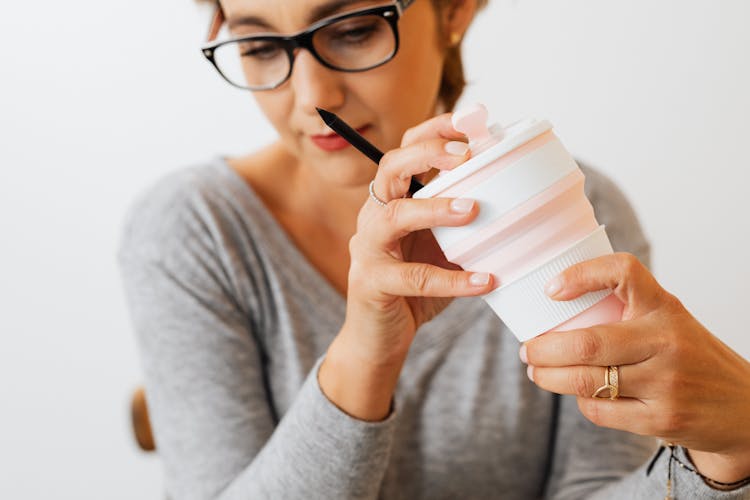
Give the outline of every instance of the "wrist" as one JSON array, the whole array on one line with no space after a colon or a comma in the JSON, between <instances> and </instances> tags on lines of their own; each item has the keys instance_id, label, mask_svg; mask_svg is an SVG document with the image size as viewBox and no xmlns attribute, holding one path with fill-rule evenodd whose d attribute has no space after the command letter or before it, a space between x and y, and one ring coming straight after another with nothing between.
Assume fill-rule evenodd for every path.
<instances>
[{"instance_id":1,"label":"wrist","mask_svg":"<svg viewBox=\"0 0 750 500\"><path fill-rule=\"evenodd\" d=\"M345 338L338 336L331 344L321 365L318 374L318 382L325 396L340 409L352 417L366 421L379 421L385 419L390 413L392 399L405 356L380 362L361 359L353 350L348 347Z\"/></svg>"},{"instance_id":2,"label":"wrist","mask_svg":"<svg viewBox=\"0 0 750 500\"><path fill-rule=\"evenodd\" d=\"M750 477L750 448L735 453L729 454L717 453L686 449L688 456L698 471L705 476L711 479L725 483L730 483Z\"/></svg>"}]
</instances>

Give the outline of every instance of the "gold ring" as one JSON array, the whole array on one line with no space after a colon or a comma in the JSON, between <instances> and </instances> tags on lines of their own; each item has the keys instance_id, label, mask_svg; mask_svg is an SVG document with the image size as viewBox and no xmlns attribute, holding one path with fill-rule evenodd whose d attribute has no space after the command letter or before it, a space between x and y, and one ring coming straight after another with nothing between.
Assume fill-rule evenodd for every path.
<instances>
[{"instance_id":1,"label":"gold ring","mask_svg":"<svg viewBox=\"0 0 750 500\"><path fill-rule=\"evenodd\" d=\"M609 366L605 368L605 384L597 389L592 396L594 398L605 398L608 396L600 396L605 391L609 391L609 399L614 400L619 397L619 370L618 366Z\"/></svg>"}]
</instances>

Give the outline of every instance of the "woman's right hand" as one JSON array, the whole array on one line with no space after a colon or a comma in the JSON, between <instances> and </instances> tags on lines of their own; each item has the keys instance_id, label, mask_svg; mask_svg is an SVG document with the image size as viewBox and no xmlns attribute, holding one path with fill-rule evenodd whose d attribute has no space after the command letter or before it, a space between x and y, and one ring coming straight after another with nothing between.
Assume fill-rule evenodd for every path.
<instances>
[{"instance_id":1,"label":"woman's right hand","mask_svg":"<svg viewBox=\"0 0 750 500\"><path fill-rule=\"evenodd\" d=\"M404 133L401 147L384 154L375 178L374 193L388 205L383 207L369 198L359 213L356 232L349 245L351 262L348 282L346 318L342 330L331 345L319 374L321 386L329 399L351 415L368 420L376 420L387 415L393 390L410 345L419 326L433 318L457 296L474 296L489 292L493 286L491 274L467 272L447 261L429 229L436 226L460 226L471 222L479 212L474 200L445 198L421 199L405 198L411 177L426 173L432 169L449 170L466 161L469 156L465 135L452 128L451 114L446 113L424 122Z\"/></svg>"}]
</instances>

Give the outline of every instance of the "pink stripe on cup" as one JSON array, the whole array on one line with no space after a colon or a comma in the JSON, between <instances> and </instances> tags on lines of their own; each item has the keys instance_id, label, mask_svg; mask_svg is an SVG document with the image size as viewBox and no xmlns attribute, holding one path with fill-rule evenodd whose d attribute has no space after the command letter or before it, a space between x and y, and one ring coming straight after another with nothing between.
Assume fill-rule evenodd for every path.
<instances>
[{"instance_id":1,"label":"pink stripe on cup","mask_svg":"<svg viewBox=\"0 0 750 500\"><path fill-rule=\"evenodd\" d=\"M476 186L482 183L497 172L514 163L526 155L556 139L552 130L549 130L520 146L509 153L490 164L473 174L452 185L441 192L433 194L432 197L459 197Z\"/></svg>"},{"instance_id":2,"label":"pink stripe on cup","mask_svg":"<svg viewBox=\"0 0 750 500\"><path fill-rule=\"evenodd\" d=\"M541 218L546 217L550 210L554 210L571 202L569 197L575 197L578 191L583 197L583 185L586 179L580 170L575 170L564 177L550 187L534 196L511 211L504 214L490 224L473 233L470 238L465 238L445 249L444 252L449 261L460 264L457 260L464 262L473 260L477 254L484 253L499 239L508 238L508 230L514 231L517 226L527 226L537 223ZM536 212L546 205L551 205L541 217Z\"/></svg>"},{"instance_id":3,"label":"pink stripe on cup","mask_svg":"<svg viewBox=\"0 0 750 500\"><path fill-rule=\"evenodd\" d=\"M477 260L463 264L464 269L471 270L479 270L492 273L497 277L498 284L507 284L524 275L528 270L539 266L564 250L568 247L567 238L574 239L581 239L592 232L597 226L596 222L583 204L578 203L558 215L546 219L543 224L537 224L524 233L519 237L508 242L501 242L497 248L492 248Z\"/></svg>"}]
</instances>

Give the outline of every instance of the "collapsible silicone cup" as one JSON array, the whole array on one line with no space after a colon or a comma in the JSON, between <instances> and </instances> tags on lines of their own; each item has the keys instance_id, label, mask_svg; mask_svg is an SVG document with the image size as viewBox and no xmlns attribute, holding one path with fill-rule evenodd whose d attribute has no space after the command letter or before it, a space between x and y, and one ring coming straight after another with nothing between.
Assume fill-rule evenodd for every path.
<instances>
[{"instance_id":1,"label":"collapsible silicone cup","mask_svg":"<svg viewBox=\"0 0 750 500\"><path fill-rule=\"evenodd\" d=\"M413 195L414 198L457 197L475 199L479 206L479 215L472 223L459 227L438 227L431 230L447 259L466 270L493 274L498 287L483 297L519 340L524 341L551 330L567 330L620 321L624 305L608 290L591 292L569 301L554 301L544 294L544 283L571 265L613 252L604 227L597 223L592 206L584 193L585 176L552 130L552 125L546 120L524 120L504 129L496 125L487 130L485 123L487 113L482 105L455 112L453 118L454 126L469 137L472 157L459 167L441 174Z\"/></svg>"}]
</instances>

